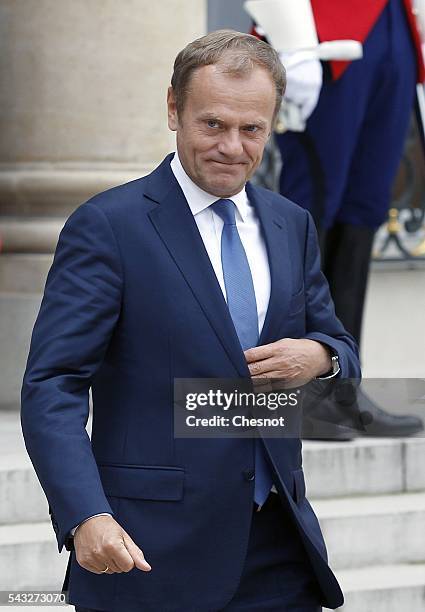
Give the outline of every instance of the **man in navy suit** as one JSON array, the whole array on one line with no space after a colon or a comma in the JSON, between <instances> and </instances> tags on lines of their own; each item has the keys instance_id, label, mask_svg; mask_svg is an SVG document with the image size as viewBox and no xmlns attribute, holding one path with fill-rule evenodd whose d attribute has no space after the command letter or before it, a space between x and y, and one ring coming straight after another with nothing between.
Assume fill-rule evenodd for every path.
<instances>
[{"instance_id":1,"label":"man in navy suit","mask_svg":"<svg viewBox=\"0 0 425 612\"><path fill-rule=\"evenodd\" d=\"M177 378L279 378L291 385L326 376L359 377L357 346L335 316L326 281L321 273L316 233L309 213L281 196L252 186L248 181L259 164L285 88L285 73L273 48L252 36L220 30L192 42L177 56L168 97L168 124L177 135L177 153L169 156L150 175L93 197L73 213L62 230L34 331L22 392L22 423L27 448L48 500L60 552L65 544L71 553L64 587L77 611L92 610L135 612L288 611L317 612L323 604L334 609L343 603L341 589L327 563L326 549L315 514L306 499L299 439L269 438L176 438L173 429L173 380ZM86 432L90 387L93 395L93 420L91 441Z\"/></svg>"}]
</instances>

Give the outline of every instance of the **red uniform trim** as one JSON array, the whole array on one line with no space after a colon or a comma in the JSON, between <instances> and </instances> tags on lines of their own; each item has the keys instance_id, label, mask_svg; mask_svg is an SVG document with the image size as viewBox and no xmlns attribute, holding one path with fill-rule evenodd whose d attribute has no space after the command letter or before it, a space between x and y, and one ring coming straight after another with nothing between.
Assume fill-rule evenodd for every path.
<instances>
[{"instance_id":1,"label":"red uniform trim","mask_svg":"<svg viewBox=\"0 0 425 612\"><path fill-rule=\"evenodd\" d=\"M311 0L319 41L342 39L352 39L364 42L387 4L388 0L329 0ZM403 0L407 19L416 53L418 73L417 80L419 84L425 81L425 64L421 46L421 38L416 17L413 11L412 0ZM332 61L330 65L333 78L337 80L344 72L351 62ZM265 38L258 33L254 24L250 33L260 38Z\"/></svg>"},{"instance_id":2,"label":"red uniform trim","mask_svg":"<svg viewBox=\"0 0 425 612\"><path fill-rule=\"evenodd\" d=\"M355 39L363 43L372 29L386 5L388 0L350 0L349 2L340 0L311 0L312 7L315 19L318 35L320 41L340 39ZM416 51L418 67L418 82L422 82L425 78L425 69L420 37L415 16L413 13L411 0L403 0L409 25ZM335 62L330 62L332 75L336 79L342 75L348 66L350 62Z\"/></svg>"}]
</instances>

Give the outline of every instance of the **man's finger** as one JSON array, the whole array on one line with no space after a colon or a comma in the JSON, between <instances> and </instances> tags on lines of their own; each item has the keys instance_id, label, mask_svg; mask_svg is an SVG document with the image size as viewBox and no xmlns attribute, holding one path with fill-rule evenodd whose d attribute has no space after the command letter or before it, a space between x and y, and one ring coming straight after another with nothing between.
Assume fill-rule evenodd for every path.
<instances>
[{"instance_id":1,"label":"man's finger","mask_svg":"<svg viewBox=\"0 0 425 612\"><path fill-rule=\"evenodd\" d=\"M111 562L106 562L105 560L102 567L98 566L97 567L96 573L101 574L107 574L109 575L115 573L115 571L112 567ZM107 571L106 570L105 572L106 568L108 568Z\"/></svg>"},{"instance_id":2,"label":"man's finger","mask_svg":"<svg viewBox=\"0 0 425 612\"><path fill-rule=\"evenodd\" d=\"M103 568L104 570L108 565L108 571L103 573L121 573L124 571L120 566L118 562L119 561L115 559L113 555L109 559L104 562L105 564Z\"/></svg>"},{"instance_id":3,"label":"man's finger","mask_svg":"<svg viewBox=\"0 0 425 612\"><path fill-rule=\"evenodd\" d=\"M133 559L126 547L122 535L117 542L115 542L113 547L109 549L107 553L109 558L116 566L120 572L129 572L134 568L135 564Z\"/></svg>"},{"instance_id":4,"label":"man's finger","mask_svg":"<svg viewBox=\"0 0 425 612\"><path fill-rule=\"evenodd\" d=\"M244 351L245 357L248 364L251 363L264 360L274 356L275 349L273 347L273 343L264 345L248 349L248 350Z\"/></svg>"},{"instance_id":5,"label":"man's finger","mask_svg":"<svg viewBox=\"0 0 425 612\"><path fill-rule=\"evenodd\" d=\"M97 555L89 560L80 565L91 572L95 572L97 574L113 574L115 573L120 574L123 570L118 566L116 562L113 558L110 552L106 553L106 552L101 555ZM106 568L108 568L106 572Z\"/></svg>"},{"instance_id":6,"label":"man's finger","mask_svg":"<svg viewBox=\"0 0 425 612\"><path fill-rule=\"evenodd\" d=\"M248 364L249 370L252 378L259 375L266 375L272 377L279 373L276 366L282 365L275 360L277 359L269 358L264 360L255 362Z\"/></svg>"},{"instance_id":7,"label":"man's finger","mask_svg":"<svg viewBox=\"0 0 425 612\"><path fill-rule=\"evenodd\" d=\"M261 373L251 376L251 379L254 385L261 384L265 385L266 384L273 385L273 379L283 379L284 377L282 372L272 370L265 373Z\"/></svg>"},{"instance_id":8,"label":"man's finger","mask_svg":"<svg viewBox=\"0 0 425 612\"><path fill-rule=\"evenodd\" d=\"M93 573L98 574L104 573L111 574L115 572L112 562L105 560L107 559L102 559L96 558L96 560L82 560L77 558L78 564L85 569ZM104 571L108 566L108 570L106 572Z\"/></svg>"},{"instance_id":9,"label":"man's finger","mask_svg":"<svg viewBox=\"0 0 425 612\"><path fill-rule=\"evenodd\" d=\"M136 567L143 571L151 571L151 566L145 559L144 555L142 551L134 542L129 535L124 532L123 537L125 546L128 552L132 558Z\"/></svg>"}]
</instances>

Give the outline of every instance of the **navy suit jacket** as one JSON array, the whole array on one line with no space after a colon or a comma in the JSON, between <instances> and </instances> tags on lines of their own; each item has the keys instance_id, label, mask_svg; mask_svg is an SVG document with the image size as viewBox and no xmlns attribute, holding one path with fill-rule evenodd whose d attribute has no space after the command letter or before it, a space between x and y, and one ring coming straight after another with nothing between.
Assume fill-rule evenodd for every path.
<instances>
[{"instance_id":1,"label":"navy suit jacket","mask_svg":"<svg viewBox=\"0 0 425 612\"><path fill-rule=\"evenodd\" d=\"M215 610L223 608L236 591L246 553L253 505L254 439L178 439L173 436L173 378L246 378L250 374L222 293L190 209L171 170L169 155L152 174L95 196L72 213L61 233L34 330L22 391L22 424L27 449L46 495L60 552L71 528L95 513L110 512L142 549L153 568L149 574L135 569L126 574L98 575L81 568L71 551L69 567L69 601L92 608L150 612ZM317 236L309 213L281 196L247 184L247 194L260 219L268 252L271 275L271 297L259 344L269 343L285 337L314 339L325 343L338 352L342 377L360 376L356 345L336 317L326 281L320 270ZM326 549L315 514L306 499L299 439L266 439L266 447L275 472L276 485L305 546L322 591L324 606L337 607L343 600L338 583L327 564ZM91 442L86 432L90 386L93 394L93 421Z\"/></svg>"}]
</instances>

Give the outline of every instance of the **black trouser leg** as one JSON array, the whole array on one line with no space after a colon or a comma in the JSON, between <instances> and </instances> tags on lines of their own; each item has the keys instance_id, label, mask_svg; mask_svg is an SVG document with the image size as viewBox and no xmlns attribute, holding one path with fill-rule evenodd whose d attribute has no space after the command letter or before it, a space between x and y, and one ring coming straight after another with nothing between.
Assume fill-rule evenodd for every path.
<instances>
[{"instance_id":1,"label":"black trouser leg","mask_svg":"<svg viewBox=\"0 0 425 612\"><path fill-rule=\"evenodd\" d=\"M375 230L369 227L344 224L335 224L321 239L322 267L329 284L337 315L349 333L353 335L359 345L360 343L365 299L369 274L370 262Z\"/></svg>"}]
</instances>

